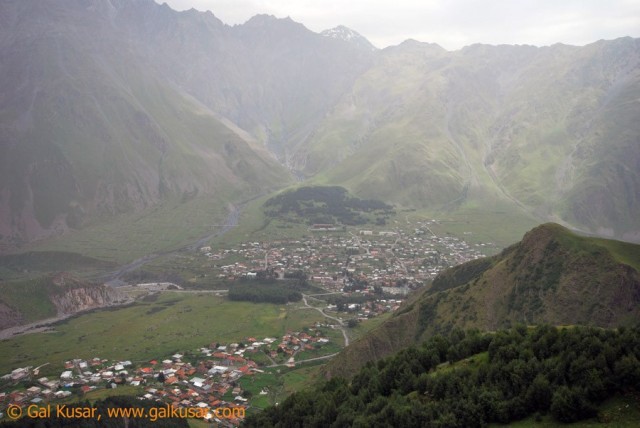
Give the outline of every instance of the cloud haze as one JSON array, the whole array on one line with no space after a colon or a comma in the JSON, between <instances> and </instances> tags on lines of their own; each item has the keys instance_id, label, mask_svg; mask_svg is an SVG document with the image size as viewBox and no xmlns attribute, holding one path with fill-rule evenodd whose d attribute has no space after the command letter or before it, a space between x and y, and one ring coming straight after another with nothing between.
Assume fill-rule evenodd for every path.
<instances>
[{"instance_id":1,"label":"cloud haze","mask_svg":"<svg viewBox=\"0 0 640 428\"><path fill-rule=\"evenodd\" d=\"M624 36L640 37L640 1L634 0L607 1L603 0L412 0L240 0L155 0L160 3L166 1L173 9L182 10L193 8L203 11L210 10L221 20L230 25L243 23L256 14L265 13L281 18L289 16L294 20L317 32L340 25L344 25L358 31L378 47L396 45L409 38L436 43L451 51L473 43L502 44L530 44L540 46L560 43L583 45L602 39L612 39Z\"/></svg>"}]
</instances>

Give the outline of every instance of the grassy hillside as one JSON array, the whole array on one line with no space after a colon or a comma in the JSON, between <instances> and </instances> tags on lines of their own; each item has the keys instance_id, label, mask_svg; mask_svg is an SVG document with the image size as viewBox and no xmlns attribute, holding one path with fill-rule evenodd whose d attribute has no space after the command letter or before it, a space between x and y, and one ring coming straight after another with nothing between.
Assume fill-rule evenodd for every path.
<instances>
[{"instance_id":1,"label":"grassy hillside","mask_svg":"<svg viewBox=\"0 0 640 428\"><path fill-rule=\"evenodd\" d=\"M51 290L51 277L40 277L39 279L5 282L0 283L0 289L2 292L0 303L11 308L19 314L16 318L21 323L26 322L30 322L55 316L57 312L54 304L50 301L49 297ZM3 319L3 326L12 326L11 320Z\"/></svg>"},{"instance_id":2,"label":"grassy hillside","mask_svg":"<svg viewBox=\"0 0 640 428\"><path fill-rule=\"evenodd\" d=\"M98 271L115 267L112 263L107 262L76 253L57 251L33 251L20 254L0 256L0 281L6 281L28 277L37 277L49 272L70 271L82 275L90 275Z\"/></svg>"},{"instance_id":3,"label":"grassy hillside","mask_svg":"<svg viewBox=\"0 0 640 428\"><path fill-rule=\"evenodd\" d=\"M546 224L537 227L526 234L523 240L493 257L474 261L444 271L434 280L432 288L423 290L381 326L362 339L354 343L326 367L328 374L346 374L370 360L380 358L433 334L447 332L456 327L490 330L507 327L516 323L567 325L578 324L605 327L632 325L640 318L640 273L635 267L639 262L637 245L579 236L556 224Z\"/></svg>"},{"instance_id":4,"label":"grassy hillside","mask_svg":"<svg viewBox=\"0 0 640 428\"><path fill-rule=\"evenodd\" d=\"M59 251L79 253L113 263L126 263L150 253L173 250L192 243L205 236L213 234L221 229L217 225L226 224L229 213L229 205L220 201L217 197L199 197L192 200L171 199L165 200L154 206L139 212L122 214L114 216L104 216L77 230L72 230L61 236L24 246L39 251Z\"/></svg>"},{"instance_id":5,"label":"grassy hillside","mask_svg":"<svg viewBox=\"0 0 640 428\"><path fill-rule=\"evenodd\" d=\"M0 42L0 55L6 59L0 86L6 95L0 102L3 144L0 148L0 205L4 208L0 215L0 251L15 249L29 242L110 221L125 215L148 213L166 206L201 199L217 206L245 199L286 184L289 178L285 169L253 139L176 85L154 66L136 41L100 8L81 10L62 4L45 4L30 1L3 3L3 28L11 27L12 31ZM174 232L173 242L187 237L179 226ZM174 220L169 226L180 225Z\"/></svg>"}]
</instances>

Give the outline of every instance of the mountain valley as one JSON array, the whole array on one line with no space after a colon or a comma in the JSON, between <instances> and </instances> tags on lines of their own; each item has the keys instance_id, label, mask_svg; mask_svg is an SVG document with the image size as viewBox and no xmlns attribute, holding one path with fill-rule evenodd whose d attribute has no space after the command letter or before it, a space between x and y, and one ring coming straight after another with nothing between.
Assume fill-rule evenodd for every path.
<instances>
[{"instance_id":1,"label":"mountain valley","mask_svg":"<svg viewBox=\"0 0 640 428\"><path fill-rule=\"evenodd\" d=\"M640 39L625 37L576 46L557 43L549 46L473 44L454 51L412 39L379 50L364 36L342 25L316 33L290 18L259 14L241 24L227 25L211 12L176 11L153 0L4 0L0 10L0 355L0 426L20 426L6 422L9 408L117 400L119 394L186 407L247 409L247 416L217 423L224 426L374 426L523 424L551 426L568 422L635 426L640 415L640 334Z\"/></svg>"}]
</instances>

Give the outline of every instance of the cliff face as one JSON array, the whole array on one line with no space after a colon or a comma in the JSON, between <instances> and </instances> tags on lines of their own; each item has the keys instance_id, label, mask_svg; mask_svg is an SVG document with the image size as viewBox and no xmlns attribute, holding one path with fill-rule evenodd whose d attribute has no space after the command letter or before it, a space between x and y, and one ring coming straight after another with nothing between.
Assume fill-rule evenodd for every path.
<instances>
[{"instance_id":1,"label":"cliff face","mask_svg":"<svg viewBox=\"0 0 640 428\"><path fill-rule=\"evenodd\" d=\"M71 314L91 309L125 303L128 299L124 294L117 290L107 286L106 285L70 289L61 294L51 295L51 301L57 309L59 315L64 315Z\"/></svg>"},{"instance_id":2,"label":"cliff face","mask_svg":"<svg viewBox=\"0 0 640 428\"><path fill-rule=\"evenodd\" d=\"M91 309L127 303L131 300L122 292L114 288L100 284L92 283L75 277L67 273L60 273L53 275L47 275L32 279L18 281L0 282L2 291L0 295L0 330L23 325L57 317L63 317Z\"/></svg>"}]
</instances>

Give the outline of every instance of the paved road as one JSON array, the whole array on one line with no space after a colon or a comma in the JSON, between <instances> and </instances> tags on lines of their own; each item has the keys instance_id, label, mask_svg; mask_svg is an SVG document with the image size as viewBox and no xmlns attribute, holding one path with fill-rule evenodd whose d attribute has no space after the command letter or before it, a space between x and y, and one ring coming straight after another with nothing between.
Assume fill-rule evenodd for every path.
<instances>
[{"instance_id":1,"label":"paved road","mask_svg":"<svg viewBox=\"0 0 640 428\"><path fill-rule=\"evenodd\" d=\"M339 323L339 327L342 332L344 339L344 345L345 347L349 345L349 338L344 327L344 324L342 320L327 314L320 308L314 307L308 304L307 299L308 296L303 294L303 301L306 308L316 310L320 313L327 318L334 320Z\"/></svg>"},{"instance_id":2,"label":"paved road","mask_svg":"<svg viewBox=\"0 0 640 428\"><path fill-rule=\"evenodd\" d=\"M295 365L298 365L307 362L320 360L329 359L334 357L340 353L334 353L327 355L303 360L295 361ZM286 363L283 363L279 364L273 364L265 367L270 368L282 366L288 366L288 364Z\"/></svg>"},{"instance_id":3,"label":"paved road","mask_svg":"<svg viewBox=\"0 0 640 428\"><path fill-rule=\"evenodd\" d=\"M229 289L222 289L210 290L206 289L208 290L163 290L163 292L183 293L184 294L200 294L204 293L217 294L224 294L228 293Z\"/></svg>"},{"instance_id":4,"label":"paved road","mask_svg":"<svg viewBox=\"0 0 640 428\"><path fill-rule=\"evenodd\" d=\"M329 292L327 293L323 293L315 294L305 295L308 297L324 296L328 295L343 294L342 292Z\"/></svg>"}]
</instances>

